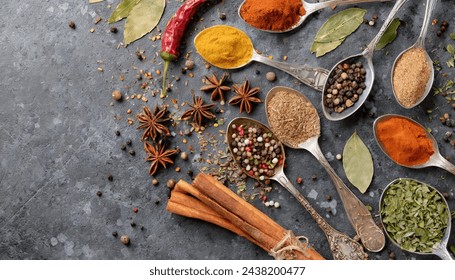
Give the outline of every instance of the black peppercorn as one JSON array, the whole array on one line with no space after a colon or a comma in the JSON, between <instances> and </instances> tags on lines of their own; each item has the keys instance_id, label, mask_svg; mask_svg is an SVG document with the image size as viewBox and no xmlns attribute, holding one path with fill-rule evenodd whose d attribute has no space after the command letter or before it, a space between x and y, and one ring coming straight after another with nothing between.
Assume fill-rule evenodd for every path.
<instances>
[{"instance_id":1,"label":"black peppercorn","mask_svg":"<svg viewBox=\"0 0 455 280\"><path fill-rule=\"evenodd\" d=\"M442 33L439 29L439 32L438 30L436 34L439 38L442 34Z\"/></svg>"},{"instance_id":2,"label":"black peppercorn","mask_svg":"<svg viewBox=\"0 0 455 280\"><path fill-rule=\"evenodd\" d=\"M111 26L113 27L110 27L110 32L113 33L117 33L118 31L118 30L115 26Z\"/></svg>"},{"instance_id":3,"label":"black peppercorn","mask_svg":"<svg viewBox=\"0 0 455 280\"><path fill-rule=\"evenodd\" d=\"M132 142L129 138L126 142L127 145L130 146L132 145Z\"/></svg>"},{"instance_id":4,"label":"black peppercorn","mask_svg":"<svg viewBox=\"0 0 455 280\"><path fill-rule=\"evenodd\" d=\"M115 231L113 231L112 234L112 236L117 237L118 235L119 234Z\"/></svg>"},{"instance_id":5,"label":"black peppercorn","mask_svg":"<svg viewBox=\"0 0 455 280\"><path fill-rule=\"evenodd\" d=\"M115 136L120 136L120 134L121 134L119 130L116 130L115 134L117 135Z\"/></svg>"},{"instance_id":6,"label":"black peppercorn","mask_svg":"<svg viewBox=\"0 0 455 280\"><path fill-rule=\"evenodd\" d=\"M107 178L109 181L113 181L113 175L109 174Z\"/></svg>"},{"instance_id":7,"label":"black peppercorn","mask_svg":"<svg viewBox=\"0 0 455 280\"><path fill-rule=\"evenodd\" d=\"M121 150L126 150L126 145L122 144L120 147Z\"/></svg>"},{"instance_id":8,"label":"black peppercorn","mask_svg":"<svg viewBox=\"0 0 455 280\"><path fill-rule=\"evenodd\" d=\"M220 12L219 17L221 20L225 20L226 18L226 14L225 13L221 13Z\"/></svg>"},{"instance_id":9,"label":"black peppercorn","mask_svg":"<svg viewBox=\"0 0 455 280\"><path fill-rule=\"evenodd\" d=\"M97 191L96 194L99 198L100 197L102 196L102 192L101 191Z\"/></svg>"},{"instance_id":10,"label":"black peppercorn","mask_svg":"<svg viewBox=\"0 0 455 280\"><path fill-rule=\"evenodd\" d=\"M133 221L130 223L131 227L135 227L136 225L137 224Z\"/></svg>"},{"instance_id":11,"label":"black peppercorn","mask_svg":"<svg viewBox=\"0 0 455 280\"><path fill-rule=\"evenodd\" d=\"M75 23L73 22L75 21L70 21L69 26L71 29L75 29L76 27Z\"/></svg>"},{"instance_id":12,"label":"black peppercorn","mask_svg":"<svg viewBox=\"0 0 455 280\"><path fill-rule=\"evenodd\" d=\"M129 154L133 156L135 155L135 150L131 149L130 151L129 149Z\"/></svg>"}]
</instances>

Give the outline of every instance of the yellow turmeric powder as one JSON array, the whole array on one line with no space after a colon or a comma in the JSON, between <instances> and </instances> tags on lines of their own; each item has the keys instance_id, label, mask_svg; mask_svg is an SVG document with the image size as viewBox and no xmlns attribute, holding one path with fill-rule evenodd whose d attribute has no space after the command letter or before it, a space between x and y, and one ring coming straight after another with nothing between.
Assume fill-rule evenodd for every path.
<instances>
[{"instance_id":1,"label":"yellow turmeric powder","mask_svg":"<svg viewBox=\"0 0 455 280\"><path fill-rule=\"evenodd\" d=\"M218 25L206 29L200 32L195 38L194 43L197 51L207 62L219 68L228 69L236 68L244 65L249 62L253 55L253 45L249 37L242 31L233 27L225 25Z\"/></svg>"}]
</instances>

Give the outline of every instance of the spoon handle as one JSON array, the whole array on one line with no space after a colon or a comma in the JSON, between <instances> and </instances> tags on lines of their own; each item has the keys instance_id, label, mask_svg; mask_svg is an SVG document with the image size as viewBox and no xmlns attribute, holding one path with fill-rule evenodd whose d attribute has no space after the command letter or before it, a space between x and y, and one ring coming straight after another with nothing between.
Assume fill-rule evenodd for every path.
<instances>
[{"instance_id":1,"label":"spoon handle","mask_svg":"<svg viewBox=\"0 0 455 280\"><path fill-rule=\"evenodd\" d=\"M431 16L433 11L437 4L438 0L427 0L426 2L426 6L424 19L419 37L418 37L416 45L420 46L420 47L424 48L424 43L428 29L429 26L431 21Z\"/></svg>"},{"instance_id":2,"label":"spoon handle","mask_svg":"<svg viewBox=\"0 0 455 280\"><path fill-rule=\"evenodd\" d=\"M441 168L455 175L455 165L450 162L447 160L441 155L440 154L434 162L433 165Z\"/></svg>"},{"instance_id":3,"label":"spoon handle","mask_svg":"<svg viewBox=\"0 0 455 280\"><path fill-rule=\"evenodd\" d=\"M330 165L322 153L318 144L316 143L307 149L314 155L326 170L335 185L344 207L349 220L366 249L372 252L379 252L385 245L385 236L382 230L375 223L369 211L366 207L343 182Z\"/></svg>"},{"instance_id":4,"label":"spoon handle","mask_svg":"<svg viewBox=\"0 0 455 280\"><path fill-rule=\"evenodd\" d=\"M367 259L368 255L364 251L362 246L357 242L346 235L336 230L331 226L325 220L311 205L300 192L296 189L282 171L275 178L275 180L291 193L302 205L316 222L326 236L332 253L335 260L360 260Z\"/></svg>"},{"instance_id":5,"label":"spoon handle","mask_svg":"<svg viewBox=\"0 0 455 280\"><path fill-rule=\"evenodd\" d=\"M321 92L329 73L327 69L317 67L313 67L306 65L302 65L275 61L261 55L255 53L252 58L252 60L259 62L278 69L283 71L293 76L305 84Z\"/></svg>"},{"instance_id":6,"label":"spoon handle","mask_svg":"<svg viewBox=\"0 0 455 280\"><path fill-rule=\"evenodd\" d=\"M438 256L443 260L454 260L454 259L449 252L446 247L447 244L441 243L440 243L433 248L432 253L433 253Z\"/></svg>"},{"instance_id":7,"label":"spoon handle","mask_svg":"<svg viewBox=\"0 0 455 280\"><path fill-rule=\"evenodd\" d=\"M384 22L379 32L378 33L372 40L362 54L366 56L371 58L373 54L375 48L377 44L383 35L394 18L396 14L404 3L408 1L409 0L396 0L396 2L394 6L389 14L387 18Z\"/></svg>"},{"instance_id":8,"label":"spoon handle","mask_svg":"<svg viewBox=\"0 0 455 280\"><path fill-rule=\"evenodd\" d=\"M305 1L304 7L306 10L307 14L309 14L322 9L330 7L345 5L361 3L378 2L387 2L391 0L329 0L331 1L327 1L316 3L306 3Z\"/></svg>"}]
</instances>

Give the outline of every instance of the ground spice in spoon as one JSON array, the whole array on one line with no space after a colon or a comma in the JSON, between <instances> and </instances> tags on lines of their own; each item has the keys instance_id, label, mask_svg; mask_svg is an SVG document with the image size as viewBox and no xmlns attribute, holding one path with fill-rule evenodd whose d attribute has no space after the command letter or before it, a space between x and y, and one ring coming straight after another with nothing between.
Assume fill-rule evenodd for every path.
<instances>
[{"instance_id":1,"label":"ground spice in spoon","mask_svg":"<svg viewBox=\"0 0 455 280\"><path fill-rule=\"evenodd\" d=\"M391 159L400 164L406 166L414 166L422 164L428 161L431 156L435 152L432 141L427 135L425 130L420 126L405 118L396 116L385 119L378 122L375 128L375 133L377 138L385 152Z\"/></svg>"},{"instance_id":2,"label":"ground spice in spoon","mask_svg":"<svg viewBox=\"0 0 455 280\"><path fill-rule=\"evenodd\" d=\"M431 68L427 60L426 52L421 48L412 48L404 53L398 60L395 65L392 79L394 91L397 99L400 104L405 107L411 107L423 97L426 87L431 75Z\"/></svg>"},{"instance_id":3,"label":"ground spice in spoon","mask_svg":"<svg viewBox=\"0 0 455 280\"><path fill-rule=\"evenodd\" d=\"M301 0L246 0L240 10L241 17L249 24L259 29L267 30L280 31L287 30L299 22L301 16L305 15L306 13Z\"/></svg>"},{"instance_id":4,"label":"ground spice in spoon","mask_svg":"<svg viewBox=\"0 0 455 280\"><path fill-rule=\"evenodd\" d=\"M310 138L320 134L320 124L318 114L314 106L298 93L289 91L279 91L268 101L266 110L267 112L269 123L275 135L283 142L292 147L296 147Z\"/></svg>"}]
</instances>

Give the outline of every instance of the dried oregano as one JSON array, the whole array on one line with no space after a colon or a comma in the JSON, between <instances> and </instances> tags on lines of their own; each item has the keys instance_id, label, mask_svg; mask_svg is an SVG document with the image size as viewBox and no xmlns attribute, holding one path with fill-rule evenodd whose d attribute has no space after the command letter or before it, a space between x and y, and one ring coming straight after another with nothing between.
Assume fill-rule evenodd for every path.
<instances>
[{"instance_id":1,"label":"dried oregano","mask_svg":"<svg viewBox=\"0 0 455 280\"><path fill-rule=\"evenodd\" d=\"M439 243L442 239L449 220L449 211L443 199L437 190L423 183L410 179L397 179L385 192L381 204L381 212L383 223L390 237L400 246L406 250L414 252L431 252L433 246Z\"/></svg>"}]
</instances>

